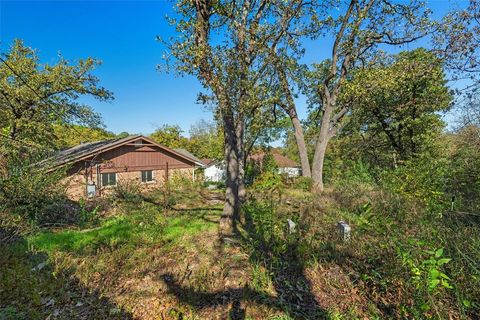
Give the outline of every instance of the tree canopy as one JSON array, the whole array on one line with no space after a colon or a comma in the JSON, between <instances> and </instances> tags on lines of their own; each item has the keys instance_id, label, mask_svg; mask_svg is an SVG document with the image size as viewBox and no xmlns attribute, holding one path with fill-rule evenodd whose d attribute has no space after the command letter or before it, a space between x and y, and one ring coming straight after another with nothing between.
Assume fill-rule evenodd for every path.
<instances>
[{"instance_id":1,"label":"tree canopy","mask_svg":"<svg viewBox=\"0 0 480 320\"><path fill-rule=\"evenodd\" d=\"M35 145L46 145L51 146L54 142L54 125L79 124L95 127L101 125L101 117L90 107L78 101L79 97L87 95L103 101L107 101L113 98L112 93L99 85L99 80L91 73L100 62L91 58L80 60L74 66L62 58L54 65L41 63L36 51L24 45L23 41L15 40L9 52L3 54L2 61L0 65L0 102L2 106L0 113L0 128L3 143L17 146L21 143Z\"/></svg>"}]
</instances>

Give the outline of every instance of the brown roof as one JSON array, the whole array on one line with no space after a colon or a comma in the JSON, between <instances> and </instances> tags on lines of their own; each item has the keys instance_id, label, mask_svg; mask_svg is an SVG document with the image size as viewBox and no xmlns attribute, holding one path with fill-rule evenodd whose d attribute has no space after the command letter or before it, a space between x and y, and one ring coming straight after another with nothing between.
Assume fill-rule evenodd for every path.
<instances>
[{"instance_id":1,"label":"brown roof","mask_svg":"<svg viewBox=\"0 0 480 320\"><path fill-rule=\"evenodd\" d=\"M184 149L180 148L175 148L177 149L172 149L182 155L191 159L192 160L194 160L196 165L203 167L205 166L201 159L198 158L188 151Z\"/></svg>"},{"instance_id":2,"label":"brown roof","mask_svg":"<svg viewBox=\"0 0 480 320\"><path fill-rule=\"evenodd\" d=\"M204 158L205 159L201 159L201 160L204 164L208 166L210 163L214 161L214 159Z\"/></svg>"},{"instance_id":3,"label":"brown roof","mask_svg":"<svg viewBox=\"0 0 480 320\"><path fill-rule=\"evenodd\" d=\"M141 135L132 135L124 138L118 138L81 144L76 146L59 152L53 156L38 163L40 165L46 165L51 168L53 168L78 161L87 158L91 156L120 146L129 143L139 140L144 140L151 144L176 155L194 164L195 160L184 154L161 145L150 139Z\"/></svg>"},{"instance_id":4,"label":"brown roof","mask_svg":"<svg viewBox=\"0 0 480 320\"><path fill-rule=\"evenodd\" d=\"M275 162L279 168L295 167L299 167L298 163L297 163L293 160L285 156L284 156L277 152L273 151L272 154L273 157ZM258 162L262 161L266 154L265 152L258 152L254 154L253 154L248 158L253 161Z\"/></svg>"}]
</instances>

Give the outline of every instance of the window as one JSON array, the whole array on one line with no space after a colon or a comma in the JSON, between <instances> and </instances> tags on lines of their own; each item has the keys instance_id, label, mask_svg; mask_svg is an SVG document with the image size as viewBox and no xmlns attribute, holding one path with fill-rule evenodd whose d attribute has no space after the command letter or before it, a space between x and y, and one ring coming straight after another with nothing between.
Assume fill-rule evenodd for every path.
<instances>
[{"instance_id":1,"label":"window","mask_svg":"<svg viewBox=\"0 0 480 320\"><path fill-rule=\"evenodd\" d=\"M116 173L102 173L102 186L116 186Z\"/></svg>"},{"instance_id":2,"label":"window","mask_svg":"<svg viewBox=\"0 0 480 320\"><path fill-rule=\"evenodd\" d=\"M147 170L145 171L141 171L141 179L142 183L153 182L153 171L151 170Z\"/></svg>"}]
</instances>

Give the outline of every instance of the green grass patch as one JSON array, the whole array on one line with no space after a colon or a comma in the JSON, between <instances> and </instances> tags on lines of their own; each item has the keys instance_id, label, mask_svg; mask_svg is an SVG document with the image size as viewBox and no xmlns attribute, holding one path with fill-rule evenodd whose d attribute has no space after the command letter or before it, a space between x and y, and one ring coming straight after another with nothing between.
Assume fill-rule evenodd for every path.
<instances>
[{"instance_id":1,"label":"green grass patch","mask_svg":"<svg viewBox=\"0 0 480 320\"><path fill-rule=\"evenodd\" d=\"M28 244L38 250L44 251L49 254L58 251L86 254L92 253L101 248L114 248L120 246L135 246L150 245L165 242L174 242L185 237L192 236L201 232L209 230L215 227L215 223L207 219L197 213L186 212L180 216L171 216L167 217L160 213L153 214L149 213L144 214L138 213L132 215L116 217L103 221L99 227L93 229L77 230L45 231L28 238Z\"/></svg>"},{"instance_id":2,"label":"green grass patch","mask_svg":"<svg viewBox=\"0 0 480 320\"><path fill-rule=\"evenodd\" d=\"M173 217L169 219L164 231L163 235L163 239L170 241L175 241L180 239L186 236L192 236L202 232L210 230L216 227L216 225L214 222L206 220L201 217L197 217L191 218L183 216L179 217Z\"/></svg>"}]
</instances>

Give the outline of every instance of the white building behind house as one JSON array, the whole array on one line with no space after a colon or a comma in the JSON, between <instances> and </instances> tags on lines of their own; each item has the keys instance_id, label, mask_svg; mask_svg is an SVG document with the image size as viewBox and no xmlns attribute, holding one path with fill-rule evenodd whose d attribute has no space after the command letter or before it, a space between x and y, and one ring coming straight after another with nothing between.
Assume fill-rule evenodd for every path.
<instances>
[{"instance_id":1,"label":"white building behind house","mask_svg":"<svg viewBox=\"0 0 480 320\"><path fill-rule=\"evenodd\" d=\"M207 159L203 159L204 165L205 163L204 177L205 181L218 182L225 182L226 178L226 171L225 160L220 161L216 160Z\"/></svg>"},{"instance_id":2,"label":"white building behind house","mask_svg":"<svg viewBox=\"0 0 480 320\"><path fill-rule=\"evenodd\" d=\"M225 182L226 178L226 164L225 160L219 161L220 160L202 159L202 161L205 165L204 176L205 181L218 182ZM301 175L301 169L299 165L294 161L282 155L277 152L272 153L274 160L278 167L278 173L286 176L290 178L297 177ZM262 162L264 157L267 154L263 152L259 152L254 154L249 157L249 161Z\"/></svg>"}]
</instances>

